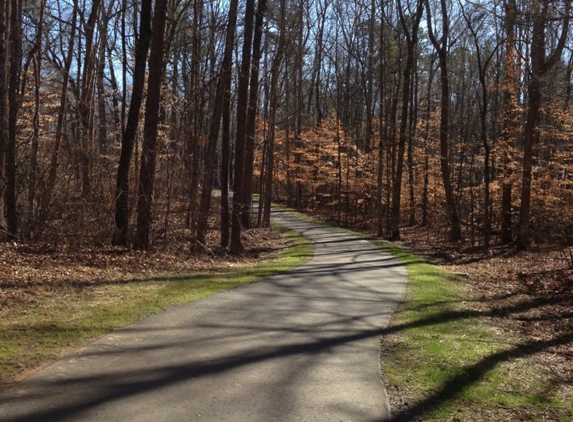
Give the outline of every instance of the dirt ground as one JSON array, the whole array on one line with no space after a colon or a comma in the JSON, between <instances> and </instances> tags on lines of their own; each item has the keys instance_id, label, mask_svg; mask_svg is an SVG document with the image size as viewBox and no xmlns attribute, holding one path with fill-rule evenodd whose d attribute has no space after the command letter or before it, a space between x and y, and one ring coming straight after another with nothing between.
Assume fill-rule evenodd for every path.
<instances>
[{"instance_id":1,"label":"dirt ground","mask_svg":"<svg viewBox=\"0 0 573 422\"><path fill-rule=\"evenodd\" d=\"M217 231L212 231L207 240L207 244L200 252L192 251L187 230L173 230L168 237L158 237L152 252L141 252L103 244L96 246L88 244L62 242L58 245L37 243L32 244L0 243L0 315L6 318L11 310L31 305L47 297L58 297L70 289L88 289L104 283L157 278L165 275L188 272L193 272L234 265L249 265L259 260L264 259L281 250L284 246L279 233L266 229L256 229L243 231L243 240L246 252L242 257L233 257L218 247L219 237Z\"/></svg>"}]
</instances>

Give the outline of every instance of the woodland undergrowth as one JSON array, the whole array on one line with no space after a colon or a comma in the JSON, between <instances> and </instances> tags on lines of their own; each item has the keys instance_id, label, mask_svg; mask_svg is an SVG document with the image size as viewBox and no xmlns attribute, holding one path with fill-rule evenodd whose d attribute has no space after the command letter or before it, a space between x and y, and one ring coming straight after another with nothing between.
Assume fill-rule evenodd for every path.
<instances>
[{"instance_id":1,"label":"woodland undergrowth","mask_svg":"<svg viewBox=\"0 0 573 422\"><path fill-rule=\"evenodd\" d=\"M232 256L219 246L220 241L218 207L213 208L209 222L210 229L204 247L199 251L191 246L191 231L185 223L185 206L172 210L168 230L163 223L153 234L153 248L149 253L110 245L111 232L101 229L98 236L97 225L109 227L95 220L92 228L84 227L75 235L65 235L73 232L73 223L53 236L44 235L42 242L0 242L0 316L8 319L11 311L37 303L49 297L57 298L68 291L94 288L102 284L119 284L137 280L147 280L180 273L189 273L237 265L251 265L275 254L284 247L279 234L270 229L259 229L245 230L242 237L246 252L240 256ZM91 233L88 237L79 233Z\"/></svg>"}]
</instances>

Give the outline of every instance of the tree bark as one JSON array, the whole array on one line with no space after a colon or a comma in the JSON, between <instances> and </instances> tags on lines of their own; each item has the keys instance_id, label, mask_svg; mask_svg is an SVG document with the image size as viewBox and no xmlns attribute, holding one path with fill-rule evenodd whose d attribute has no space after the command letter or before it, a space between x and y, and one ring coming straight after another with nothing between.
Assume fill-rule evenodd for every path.
<instances>
[{"instance_id":1,"label":"tree bark","mask_svg":"<svg viewBox=\"0 0 573 422\"><path fill-rule=\"evenodd\" d=\"M266 0L259 0L255 16L255 22L252 59L250 81L250 86L249 101L247 115L247 123L245 141L245 151L243 183L243 197L242 201L244 205L242 217L242 226L246 228L251 228L252 190L254 150L254 145L256 118L258 113L258 109L257 105L258 101L259 75L261 52L261 44L263 29L263 21L266 10Z\"/></svg>"},{"instance_id":2,"label":"tree bark","mask_svg":"<svg viewBox=\"0 0 573 422\"><path fill-rule=\"evenodd\" d=\"M85 55L83 65L83 71L81 82L79 105L78 109L79 113L80 126L78 144L78 152L82 174L82 197L86 197L90 194L91 188L91 168L93 159L92 155L94 131L94 104L96 73L96 57L94 44L93 40L94 36L97 16L98 18L101 0L92 0L92 7L87 21L84 25L83 30L85 42Z\"/></svg>"},{"instance_id":3,"label":"tree bark","mask_svg":"<svg viewBox=\"0 0 573 422\"><path fill-rule=\"evenodd\" d=\"M203 94L201 86L202 56L203 43L202 38L204 11L202 1L193 1L193 21L191 59L191 67L189 72L187 68L187 60L182 61L186 100L187 104L185 113L186 131L184 153L184 160L189 182L187 187L188 197L188 207L186 225L191 228L191 239L196 239L200 192L200 181L202 173L202 164L200 158L202 150L200 143L201 124L203 117Z\"/></svg>"},{"instance_id":4,"label":"tree bark","mask_svg":"<svg viewBox=\"0 0 573 422\"><path fill-rule=\"evenodd\" d=\"M69 78L71 66L73 58L75 38L77 29L78 0L74 0L74 7L72 13L72 17L68 50L62 71L62 85L60 97L60 106L58 110L54 144L52 150L47 183L41 199L40 220L40 225L44 222L48 216L51 203L51 198L56 181L59 162L59 155L61 142L64 134L64 125L67 111Z\"/></svg>"},{"instance_id":5,"label":"tree bark","mask_svg":"<svg viewBox=\"0 0 573 422\"><path fill-rule=\"evenodd\" d=\"M5 213L7 225L8 239L16 239L18 235L18 224L16 184L16 155L17 119L21 101L19 89L22 60L22 5L21 0L10 0L10 18L8 34L9 71L8 78L8 127L7 140L5 152L5 177L6 181L5 196Z\"/></svg>"},{"instance_id":6,"label":"tree bark","mask_svg":"<svg viewBox=\"0 0 573 422\"><path fill-rule=\"evenodd\" d=\"M129 247L128 231L129 227L129 175L131 163L139 122L144 90L146 66L151 34L151 12L152 0L142 0L141 7L139 37L136 42L135 61L133 72L133 85L130 104L125 128L123 132L119 162L117 173L116 186L115 213L115 223L116 227L112 243L115 245Z\"/></svg>"},{"instance_id":7,"label":"tree bark","mask_svg":"<svg viewBox=\"0 0 573 422\"><path fill-rule=\"evenodd\" d=\"M513 185L512 180L511 151L515 143L515 138L517 130L516 125L517 91L517 57L515 45L515 26L517 18L517 8L515 0L509 0L504 3L505 9L505 27L506 35L504 57L505 71L503 86L503 102L502 125L501 141L502 147L502 162L503 170L501 208L501 243L508 244L513 241L512 200Z\"/></svg>"},{"instance_id":8,"label":"tree bark","mask_svg":"<svg viewBox=\"0 0 573 422\"><path fill-rule=\"evenodd\" d=\"M411 28L409 28L409 24L403 14L401 1L398 4L398 9L400 16L400 22L406 36L407 48L407 54L405 67L403 73L404 76L402 88L402 105L397 157L395 177L393 183L390 228L389 239L396 240L400 239L401 203L402 183L404 159L407 137L407 133L409 113L411 81L412 71L414 66L415 54L415 48L417 44L419 24L422 16L423 8L423 4L422 0L418 0Z\"/></svg>"},{"instance_id":9,"label":"tree bark","mask_svg":"<svg viewBox=\"0 0 573 422\"><path fill-rule=\"evenodd\" d=\"M228 87L228 82L231 78L232 64L232 55L234 43L237 17L238 4L238 0L231 0L230 9L226 37L225 48L221 65L220 74L217 84L213 112L209 132L207 152L205 159L205 172L201 197L200 208L198 216L196 241L199 246L205 244L206 233L212 193L213 180L215 171L216 150L219 134L222 114L227 101L224 97Z\"/></svg>"},{"instance_id":10,"label":"tree bark","mask_svg":"<svg viewBox=\"0 0 573 422\"><path fill-rule=\"evenodd\" d=\"M384 155L387 131L388 126L385 121L387 105L385 96L387 91L386 86L386 64L387 60L386 37L385 25L384 24L386 13L385 8L382 6L381 15L381 22L379 30L379 46L380 44L379 59L378 79L379 87L379 126L378 149L377 178L376 200L377 206L377 236L382 237L384 233L384 219L383 188L384 166Z\"/></svg>"},{"instance_id":11,"label":"tree bark","mask_svg":"<svg viewBox=\"0 0 573 422\"><path fill-rule=\"evenodd\" d=\"M231 114L231 78L227 78L223 100L222 131L221 164L221 211L220 215L221 221L221 247L225 249L229 247L230 237L230 217L231 219L229 196L230 172L230 136Z\"/></svg>"},{"instance_id":12,"label":"tree bark","mask_svg":"<svg viewBox=\"0 0 573 422\"><path fill-rule=\"evenodd\" d=\"M0 174L4 175L4 162L5 152L8 136L8 105L7 96L8 89L7 82L7 71L8 67L7 56L6 34L7 30L6 25L9 9L6 1L2 1L0 4ZM4 199L0 190L0 209L4 209ZM1 221L0 227L4 228L4 215L3 211L0 215Z\"/></svg>"},{"instance_id":13,"label":"tree bark","mask_svg":"<svg viewBox=\"0 0 573 422\"><path fill-rule=\"evenodd\" d=\"M238 84L237 113L237 128L235 148L234 193L232 215L232 226L230 247L230 251L234 256L242 253L244 248L241 241L242 225L242 215L245 204L243 203L244 197L244 177L247 124L247 117L249 89L249 79L251 64L251 53L253 30L253 23L255 12L254 0L247 0L245 13L244 38L241 67L240 71Z\"/></svg>"},{"instance_id":14,"label":"tree bark","mask_svg":"<svg viewBox=\"0 0 573 422\"><path fill-rule=\"evenodd\" d=\"M271 219L271 206L273 195L274 157L276 122L276 115L278 107L278 85L280 73L280 68L284 54L286 37L285 30L285 24L286 4L285 0L281 0L280 6L279 37L277 48L271 67L271 71L269 107L269 122L268 145L265 182L262 215L262 223L263 227L270 227Z\"/></svg>"},{"instance_id":15,"label":"tree bark","mask_svg":"<svg viewBox=\"0 0 573 422\"><path fill-rule=\"evenodd\" d=\"M440 0L442 19L442 34L439 41L435 36L431 21L431 13L428 0L425 0L428 18L427 23L429 37L437 52L440 71L441 95L440 136L439 134L440 146L440 165L446 201L447 214L449 218L450 228L450 240L454 241L458 241L462 239L461 225L457 209L456 202L452 185L450 171L449 145L450 123L450 95L448 67L449 21L446 0Z\"/></svg>"},{"instance_id":16,"label":"tree bark","mask_svg":"<svg viewBox=\"0 0 573 422\"><path fill-rule=\"evenodd\" d=\"M488 131L487 116L489 112L487 70L496 50L495 48L488 56L484 57L482 53L482 49L479 42L480 37L473 25L471 17L467 15L462 7L462 12L468 28L472 35L476 53L478 76L480 87L479 110L480 132L479 137L484 150L484 162L483 166L484 178L483 231L483 242L485 248L489 248L490 244L492 222L490 210L491 206L491 194L490 189L491 179L490 174L491 148L488 136Z\"/></svg>"},{"instance_id":17,"label":"tree bark","mask_svg":"<svg viewBox=\"0 0 573 422\"><path fill-rule=\"evenodd\" d=\"M145 120L143 133L142 154L139 177L138 200L137 227L134 243L134 250L149 250L151 242L150 235L153 219L152 211L157 151L157 144L159 117L161 98L161 89L164 67L164 37L167 9L167 0L156 0L154 13L149 62L149 79L145 111Z\"/></svg>"},{"instance_id":18,"label":"tree bark","mask_svg":"<svg viewBox=\"0 0 573 422\"><path fill-rule=\"evenodd\" d=\"M527 250L531 244L530 237L531 193L533 158L533 151L538 133L538 119L542 103L542 79L547 72L560 58L567 39L569 20L570 1L565 1L566 6L563 15L563 27L558 44L550 57L546 60L545 30L548 19L549 0L545 0L538 2L534 2L534 7L532 11L533 25L531 48L531 63L530 80L528 88L528 101L526 119L524 131L524 143L521 200L518 231L517 250Z\"/></svg>"},{"instance_id":19,"label":"tree bark","mask_svg":"<svg viewBox=\"0 0 573 422\"><path fill-rule=\"evenodd\" d=\"M39 171L38 155L40 134L40 109L41 105L40 86L42 63L41 52L44 22L45 3L42 1L40 7L40 14L34 47L30 53L30 57L33 63L34 87L34 113L32 121L33 129L33 133L31 141L30 172L30 178L28 188L28 210L31 220L35 220L36 208L35 204L36 200L36 193ZM28 235L31 236L35 226L29 225Z\"/></svg>"}]
</instances>

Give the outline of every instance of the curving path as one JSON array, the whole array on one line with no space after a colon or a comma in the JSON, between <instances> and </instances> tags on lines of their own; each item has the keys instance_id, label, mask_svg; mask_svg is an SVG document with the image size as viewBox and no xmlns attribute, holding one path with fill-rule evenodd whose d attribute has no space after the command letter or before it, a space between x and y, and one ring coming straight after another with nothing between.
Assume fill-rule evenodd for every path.
<instances>
[{"instance_id":1,"label":"curving path","mask_svg":"<svg viewBox=\"0 0 573 422\"><path fill-rule=\"evenodd\" d=\"M269 279L181 306L105 336L80 351L65 358L0 396L0 421L148 422L272 422L317 422L324 421L371 422L388 420L389 412L386 396L379 371L379 338L393 310L405 292L407 270L394 259L367 241L281 213L274 213L274 221L300 232L314 244L314 257L302 267Z\"/></svg>"}]
</instances>

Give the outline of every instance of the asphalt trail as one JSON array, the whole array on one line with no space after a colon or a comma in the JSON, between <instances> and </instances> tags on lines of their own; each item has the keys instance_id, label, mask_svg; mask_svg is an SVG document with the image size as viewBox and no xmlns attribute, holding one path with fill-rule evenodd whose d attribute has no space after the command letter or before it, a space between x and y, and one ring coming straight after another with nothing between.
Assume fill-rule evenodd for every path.
<instances>
[{"instance_id":1,"label":"asphalt trail","mask_svg":"<svg viewBox=\"0 0 573 422\"><path fill-rule=\"evenodd\" d=\"M301 233L314 244L314 257L304 265L284 274L181 306L104 336L87 347L63 359L0 395L0 422L127 422L131 421L168 422L198 421L203 422L312 422L329 421L366 422L383 421L389 418L388 404L379 369L379 337L395 307L403 297L406 285L406 270L396 260L367 241L278 212L273 215L273 220Z\"/></svg>"}]
</instances>

